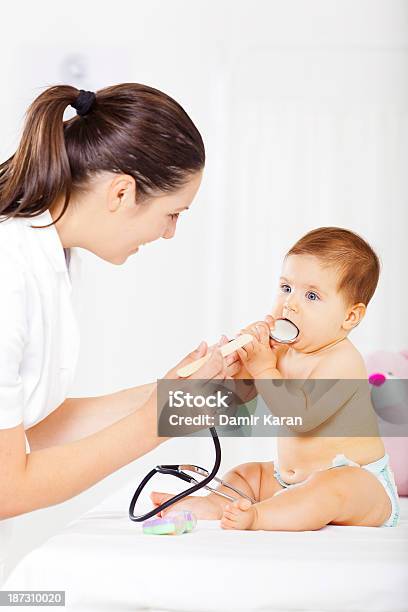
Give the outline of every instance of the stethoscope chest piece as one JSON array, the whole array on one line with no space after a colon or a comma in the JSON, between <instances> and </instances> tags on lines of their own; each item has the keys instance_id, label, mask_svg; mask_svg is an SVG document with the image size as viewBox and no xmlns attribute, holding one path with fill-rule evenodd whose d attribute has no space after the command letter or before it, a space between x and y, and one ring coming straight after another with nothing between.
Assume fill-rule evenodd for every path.
<instances>
[{"instance_id":1,"label":"stethoscope chest piece","mask_svg":"<svg viewBox=\"0 0 408 612\"><path fill-rule=\"evenodd\" d=\"M276 319L274 329L270 331L270 337L274 340L280 343L285 344L289 344L295 341L298 336L300 332L299 328L292 322L288 319L284 318Z\"/></svg>"}]
</instances>

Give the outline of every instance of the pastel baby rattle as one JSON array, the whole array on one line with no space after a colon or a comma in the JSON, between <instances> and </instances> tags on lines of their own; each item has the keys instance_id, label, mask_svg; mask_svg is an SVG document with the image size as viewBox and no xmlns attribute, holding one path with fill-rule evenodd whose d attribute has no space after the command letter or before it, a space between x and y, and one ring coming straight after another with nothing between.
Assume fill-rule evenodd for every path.
<instances>
[{"instance_id":1,"label":"pastel baby rattle","mask_svg":"<svg viewBox=\"0 0 408 612\"><path fill-rule=\"evenodd\" d=\"M168 512L164 517L155 517L147 520L142 524L144 534L153 535L180 535L184 533L189 533L195 529L197 522L195 515L191 511L185 510Z\"/></svg>"}]
</instances>

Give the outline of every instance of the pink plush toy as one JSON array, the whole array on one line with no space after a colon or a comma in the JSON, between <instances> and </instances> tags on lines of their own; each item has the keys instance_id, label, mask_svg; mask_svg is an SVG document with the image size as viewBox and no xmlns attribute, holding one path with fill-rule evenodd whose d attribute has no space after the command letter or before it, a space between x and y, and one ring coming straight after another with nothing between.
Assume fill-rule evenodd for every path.
<instances>
[{"instance_id":1,"label":"pink plush toy","mask_svg":"<svg viewBox=\"0 0 408 612\"><path fill-rule=\"evenodd\" d=\"M386 425L387 434L383 439L386 450L390 458L391 467L394 473L399 495L408 495L408 437L401 437L401 431L408 431L408 379L408 350L397 353L378 351L367 356L365 360L369 376L369 381L372 386L372 401L381 425ZM395 436L391 435L395 430Z\"/></svg>"}]
</instances>

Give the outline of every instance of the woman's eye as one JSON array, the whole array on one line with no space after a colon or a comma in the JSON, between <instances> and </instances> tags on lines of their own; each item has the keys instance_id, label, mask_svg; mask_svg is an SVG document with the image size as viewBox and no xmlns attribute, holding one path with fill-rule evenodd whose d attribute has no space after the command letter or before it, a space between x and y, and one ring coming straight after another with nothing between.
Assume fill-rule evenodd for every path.
<instances>
[{"instance_id":1,"label":"woman's eye","mask_svg":"<svg viewBox=\"0 0 408 612\"><path fill-rule=\"evenodd\" d=\"M286 285L287 284L283 284L281 285L280 286L280 287L283 293L289 293L291 290L290 286ZM288 292L286 289L286 288L289 290Z\"/></svg>"},{"instance_id":2,"label":"woman's eye","mask_svg":"<svg viewBox=\"0 0 408 612\"><path fill-rule=\"evenodd\" d=\"M310 297L308 298L312 301L315 301L320 299L318 295L316 293L312 292L307 292L307 294L306 295Z\"/></svg>"},{"instance_id":3,"label":"woman's eye","mask_svg":"<svg viewBox=\"0 0 408 612\"><path fill-rule=\"evenodd\" d=\"M179 213L172 213L174 214L169 214L170 218L173 220L178 218L179 217Z\"/></svg>"}]
</instances>

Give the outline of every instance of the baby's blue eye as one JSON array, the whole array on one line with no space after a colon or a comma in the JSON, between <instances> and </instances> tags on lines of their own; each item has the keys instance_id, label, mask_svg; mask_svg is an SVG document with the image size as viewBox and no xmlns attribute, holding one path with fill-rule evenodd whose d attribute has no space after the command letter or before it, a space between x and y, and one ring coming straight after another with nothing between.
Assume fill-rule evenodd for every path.
<instances>
[{"instance_id":1,"label":"baby's blue eye","mask_svg":"<svg viewBox=\"0 0 408 612\"><path fill-rule=\"evenodd\" d=\"M316 301L320 299L318 295L316 293L312 292L307 292L306 296L307 295L311 296L315 296L310 298L310 301Z\"/></svg>"},{"instance_id":2,"label":"baby's blue eye","mask_svg":"<svg viewBox=\"0 0 408 612\"><path fill-rule=\"evenodd\" d=\"M289 293L291 290L290 286L285 284L281 284L283 285L280 285L280 287L283 293ZM286 291L285 288L288 288L289 290L290 291Z\"/></svg>"}]
</instances>

